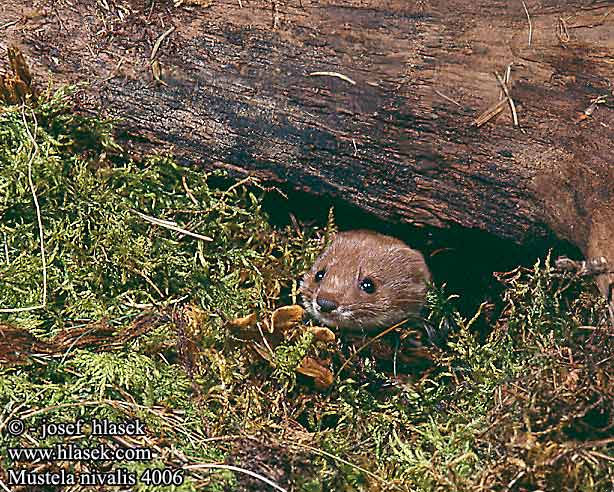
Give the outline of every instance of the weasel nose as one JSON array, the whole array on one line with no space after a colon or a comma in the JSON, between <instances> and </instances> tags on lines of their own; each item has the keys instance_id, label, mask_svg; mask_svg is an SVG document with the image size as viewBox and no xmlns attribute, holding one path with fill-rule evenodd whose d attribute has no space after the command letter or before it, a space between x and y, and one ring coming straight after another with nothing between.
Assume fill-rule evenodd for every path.
<instances>
[{"instance_id":1,"label":"weasel nose","mask_svg":"<svg viewBox=\"0 0 614 492\"><path fill-rule=\"evenodd\" d=\"M333 301L329 300L325 298L317 297L316 301L322 312L326 313L330 313L338 307L338 304Z\"/></svg>"}]
</instances>

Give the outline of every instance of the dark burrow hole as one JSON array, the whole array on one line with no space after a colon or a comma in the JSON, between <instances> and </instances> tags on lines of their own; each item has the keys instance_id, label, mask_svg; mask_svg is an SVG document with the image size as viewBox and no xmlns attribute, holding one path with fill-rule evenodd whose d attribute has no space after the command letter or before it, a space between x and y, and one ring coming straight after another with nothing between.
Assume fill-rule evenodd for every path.
<instances>
[{"instance_id":1,"label":"dark burrow hole","mask_svg":"<svg viewBox=\"0 0 614 492\"><path fill-rule=\"evenodd\" d=\"M496 320L503 307L501 296L504 287L496 279L492 273L509 271L518 266L532 267L538 259L544 259L551 249L553 258L563 255L579 260L583 256L578 248L568 242L562 241L552 234L548 237L539 237L520 245L513 242L482 231L456 227L445 229L390 224L353 206L339 200L282 189L287 199L275 192L268 193L264 200L264 208L274 225L281 226L290 224L290 213L302 224L309 226L325 226L329 212L333 207L335 220L340 230L366 228L397 237L423 253L437 285L446 284L446 293L460 295L457 304L460 311L465 317L472 317L482 302L486 301L494 305L489 317ZM487 327L483 319L478 331Z\"/></svg>"},{"instance_id":2,"label":"dark burrow hole","mask_svg":"<svg viewBox=\"0 0 614 492\"><path fill-rule=\"evenodd\" d=\"M483 301L489 303L494 307L473 326L485 336L490 326L489 321L498 318L504 306L502 300L503 285L494 277L493 272L507 272L519 266L533 267L538 259L544 260L551 249L553 258L564 255L574 259L584 258L579 249L571 243L561 240L554 235L536 237L522 244L479 230L465 228L458 226L443 229L439 228L392 224L343 201L325 196L316 196L294 190L287 186L276 184L275 187L283 193L272 190L264 195L263 207L273 225L281 227L291 224L291 215L303 226L325 227L330 209L334 210L335 221L340 230L369 229L400 238L412 247L423 253L436 285L446 284L446 294L458 294L456 305L463 316L472 318ZM208 181L211 186L223 189L235 183L230 177L211 176Z\"/></svg>"}]
</instances>

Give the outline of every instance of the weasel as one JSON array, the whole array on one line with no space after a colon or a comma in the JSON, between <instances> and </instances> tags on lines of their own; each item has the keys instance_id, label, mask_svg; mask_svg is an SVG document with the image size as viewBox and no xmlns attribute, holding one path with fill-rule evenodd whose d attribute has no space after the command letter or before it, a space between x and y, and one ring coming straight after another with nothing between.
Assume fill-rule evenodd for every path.
<instances>
[{"instance_id":1,"label":"weasel","mask_svg":"<svg viewBox=\"0 0 614 492\"><path fill-rule=\"evenodd\" d=\"M355 230L337 233L331 243L317 259L311 269L303 277L300 289L306 311L320 323L340 330L367 331L391 326L406 318L417 316L424 302L431 276L422 254L396 238L365 230Z\"/></svg>"}]
</instances>

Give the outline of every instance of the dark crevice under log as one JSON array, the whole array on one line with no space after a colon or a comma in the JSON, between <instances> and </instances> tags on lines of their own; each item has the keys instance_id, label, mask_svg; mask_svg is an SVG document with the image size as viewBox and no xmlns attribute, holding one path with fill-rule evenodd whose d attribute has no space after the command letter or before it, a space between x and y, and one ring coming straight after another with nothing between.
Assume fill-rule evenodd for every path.
<instances>
[{"instance_id":1,"label":"dark crevice under log","mask_svg":"<svg viewBox=\"0 0 614 492\"><path fill-rule=\"evenodd\" d=\"M554 235L575 245L586 255L604 255L614 264L614 62L614 2L548 0L544 2L526 1L532 24L532 41L528 46L528 22L521 2L498 0L415 1L392 0L216 1L206 8L194 4L175 9L171 2L126 0L103 2L41 2L26 13L18 0L5 0L0 8L0 25L18 21L3 28L0 51L15 42L29 57L39 75L51 72L56 81L88 81L87 96L107 114L120 118L123 129L140 137L142 149L170 147L183 163L208 169L225 168L235 176L250 174L307 193L347 203L387 222L431 228L467 228L518 243L550 241ZM503 73L513 63L511 90L522 128L513 127L508 107L496 119L477 129L472 120L499 99L501 90L493 72ZM155 41L173 25L156 54L163 84L153 79L150 58ZM607 96L589 118L579 121L582 113L598 96ZM356 83L329 76L308 76L319 71L339 72ZM602 291L614 277L603 276L600 280Z\"/></svg>"}]
</instances>

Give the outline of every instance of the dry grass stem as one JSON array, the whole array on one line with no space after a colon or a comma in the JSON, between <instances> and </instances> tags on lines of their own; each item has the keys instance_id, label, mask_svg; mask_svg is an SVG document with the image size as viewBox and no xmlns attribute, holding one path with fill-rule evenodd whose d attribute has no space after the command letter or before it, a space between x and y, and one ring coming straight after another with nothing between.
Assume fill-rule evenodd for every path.
<instances>
[{"instance_id":1,"label":"dry grass stem","mask_svg":"<svg viewBox=\"0 0 614 492\"><path fill-rule=\"evenodd\" d=\"M363 350L373 343L387 334L391 332L405 323L409 319L405 319L392 326L385 329L370 339L356 350L343 364L340 368L335 375L334 379L336 379L343 370L347 367L351 360L356 356Z\"/></svg>"},{"instance_id":2,"label":"dry grass stem","mask_svg":"<svg viewBox=\"0 0 614 492\"><path fill-rule=\"evenodd\" d=\"M189 230L179 227L174 221L170 221L153 217L142 213L136 210L132 209L130 210L144 220L153 224L158 225L164 228L178 232L201 240L210 242L213 241L213 238L189 231Z\"/></svg>"},{"instance_id":3,"label":"dry grass stem","mask_svg":"<svg viewBox=\"0 0 614 492\"><path fill-rule=\"evenodd\" d=\"M324 450L320 449L307 445L300 443L294 442L289 445L294 446L306 449L316 454L327 457L336 461L344 464L364 473L369 476L382 483L386 483L386 480L379 476L362 467ZM394 484L394 488L398 490L404 490L397 486Z\"/></svg>"},{"instance_id":4,"label":"dry grass stem","mask_svg":"<svg viewBox=\"0 0 614 492\"><path fill-rule=\"evenodd\" d=\"M513 118L514 126L519 126L518 118L514 102L510 95L507 85L503 79L499 74L495 72L495 75L505 94L509 103Z\"/></svg>"},{"instance_id":5,"label":"dry grass stem","mask_svg":"<svg viewBox=\"0 0 614 492\"><path fill-rule=\"evenodd\" d=\"M166 31L161 35L158 38L154 44L150 57L150 59L152 62L155 58L160 47L162 43L176 28L173 26Z\"/></svg>"},{"instance_id":6,"label":"dry grass stem","mask_svg":"<svg viewBox=\"0 0 614 492\"><path fill-rule=\"evenodd\" d=\"M472 124L479 128L496 116L501 113L507 104L507 100L503 99L491 106L474 120Z\"/></svg>"},{"instance_id":7,"label":"dry grass stem","mask_svg":"<svg viewBox=\"0 0 614 492\"><path fill-rule=\"evenodd\" d=\"M441 97L451 102L457 106L462 108L462 105L453 99L447 96L436 89L433 91Z\"/></svg>"},{"instance_id":8,"label":"dry grass stem","mask_svg":"<svg viewBox=\"0 0 614 492\"><path fill-rule=\"evenodd\" d=\"M217 469L228 470L237 472L245 474L257 479L267 484L277 490L281 492L287 492L287 490L281 487L269 479L257 473L247 469L235 466L230 465L218 464L196 464L192 465L187 465L182 468L188 470L211 469Z\"/></svg>"},{"instance_id":9,"label":"dry grass stem","mask_svg":"<svg viewBox=\"0 0 614 492\"><path fill-rule=\"evenodd\" d=\"M31 192L36 210L37 222L39 234L39 239L42 271L43 287L41 294L41 301L39 305L20 308L6 308L0 309L0 313L13 313L31 311L44 308L46 307L47 291L47 271L46 256L44 242L44 231L43 227L40 207L36 193L32 175L32 168L33 162L39 151L38 145L35 137L37 133L37 119L32 111L34 123L34 134L31 132L25 116L25 108L22 108L22 119L28 135L32 148L28 162L28 182ZM8 264L8 250L5 250L7 261Z\"/></svg>"},{"instance_id":10,"label":"dry grass stem","mask_svg":"<svg viewBox=\"0 0 614 492\"><path fill-rule=\"evenodd\" d=\"M317 71L319 72L312 72L307 75L311 77L314 76L326 76L335 77L347 82L351 84L352 85L356 85L356 82L354 80L347 76L337 72L321 71Z\"/></svg>"},{"instance_id":11,"label":"dry grass stem","mask_svg":"<svg viewBox=\"0 0 614 492\"><path fill-rule=\"evenodd\" d=\"M525 0L521 0L527 19L529 27L528 40L528 47L531 47L532 41L532 24L530 16L526 5L524 1Z\"/></svg>"}]
</instances>

